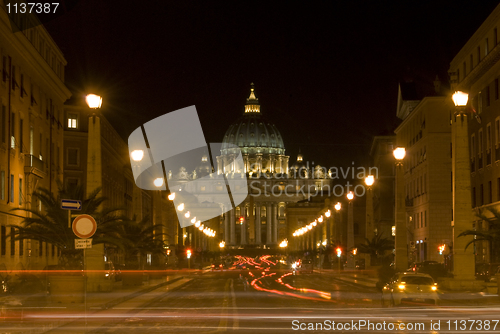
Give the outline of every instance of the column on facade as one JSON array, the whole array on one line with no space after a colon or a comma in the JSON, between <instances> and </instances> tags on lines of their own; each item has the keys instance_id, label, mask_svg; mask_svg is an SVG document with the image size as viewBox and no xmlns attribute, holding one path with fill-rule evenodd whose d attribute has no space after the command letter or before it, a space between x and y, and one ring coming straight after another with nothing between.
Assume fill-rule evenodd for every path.
<instances>
[{"instance_id":1,"label":"column on facade","mask_svg":"<svg viewBox=\"0 0 500 334\"><path fill-rule=\"evenodd\" d=\"M269 159L269 171L272 173L276 172L275 171L275 156L274 154L270 154Z\"/></svg>"},{"instance_id":2,"label":"column on facade","mask_svg":"<svg viewBox=\"0 0 500 334\"><path fill-rule=\"evenodd\" d=\"M224 241L226 245L229 245L230 241L230 230L229 226L230 222L230 211L229 211L224 214Z\"/></svg>"},{"instance_id":3,"label":"column on facade","mask_svg":"<svg viewBox=\"0 0 500 334\"><path fill-rule=\"evenodd\" d=\"M258 169L259 172L262 172L262 154L260 153L257 154L256 162Z\"/></svg>"},{"instance_id":4,"label":"column on facade","mask_svg":"<svg viewBox=\"0 0 500 334\"><path fill-rule=\"evenodd\" d=\"M243 224L242 222L240 226L241 230L241 244L244 245L247 243L246 240L247 239L246 232L248 223L248 212L246 212L246 209L248 209L244 206L240 206L240 211L243 218L244 216Z\"/></svg>"},{"instance_id":5,"label":"column on facade","mask_svg":"<svg viewBox=\"0 0 500 334\"><path fill-rule=\"evenodd\" d=\"M249 161L248 154L244 154L243 156L244 166L244 172L247 173L250 171Z\"/></svg>"},{"instance_id":6,"label":"column on facade","mask_svg":"<svg viewBox=\"0 0 500 334\"><path fill-rule=\"evenodd\" d=\"M273 204L273 214L272 218L273 222L273 244L277 244L278 232L278 221L277 217L278 209L278 204Z\"/></svg>"},{"instance_id":7,"label":"column on facade","mask_svg":"<svg viewBox=\"0 0 500 334\"><path fill-rule=\"evenodd\" d=\"M223 173L223 163L222 156L218 156L216 157L217 161L217 174L219 175Z\"/></svg>"},{"instance_id":8,"label":"column on facade","mask_svg":"<svg viewBox=\"0 0 500 334\"><path fill-rule=\"evenodd\" d=\"M267 205L266 214L267 224L266 239L266 243L267 245L271 245L272 243L272 203L268 202Z\"/></svg>"},{"instance_id":9,"label":"column on facade","mask_svg":"<svg viewBox=\"0 0 500 334\"><path fill-rule=\"evenodd\" d=\"M235 222L235 209L233 209L229 212L230 216L230 243L231 245L235 245L236 243Z\"/></svg>"},{"instance_id":10,"label":"column on facade","mask_svg":"<svg viewBox=\"0 0 500 334\"><path fill-rule=\"evenodd\" d=\"M261 205L258 201L255 205L255 242L257 245L261 245L261 220L260 205Z\"/></svg>"}]
</instances>

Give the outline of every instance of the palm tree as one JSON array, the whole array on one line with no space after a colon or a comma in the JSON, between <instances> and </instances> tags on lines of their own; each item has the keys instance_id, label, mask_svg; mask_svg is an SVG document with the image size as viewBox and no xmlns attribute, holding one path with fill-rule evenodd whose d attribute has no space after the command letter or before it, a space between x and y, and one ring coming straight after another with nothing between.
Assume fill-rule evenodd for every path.
<instances>
[{"instance_id":1,"label":"palm tree","mask_svg":"<svg viewBox=\"0 0 500 334\"><path fill-rule=\"evenodd\" d=\"M500 213L497 209L493 208L487 208L485 209L481 209L477 212L476 216L489 223L489 226L487 230L468 230L464 231L457 236L459 237L470 236L474 236L473 240L466 244L465 250L472 244L474 244L477 242L488 242L490 246L492 258L491 257L491 262L500 262L500 255L497 250L500 245ZM494 217L489 217L484 214L484 210L489 211Z\"/></svg>"},{"instance_id":2,"label":"palm tree","mask_svg":"<svg viewBox=\"0 0 500 334\"><path fill-rule=\"evenodd\" d=\"M74 247L76 237L71 228L68 228L68 211L61 209L61 199L69 198L74 199L83 199L84 191L81 186L72 188L70 191L65 190L60 183L57 196L47 189L41 188L36 191L35 195L41 202L44 210L40 211L26 208L22 209L13 209L13 211L23 211L27 214L23 221L23 226L11 225L14 229L14 236L15 240L24 240L29 239L49 243L56 246L60 250L59 265L65 269L82 269L82 252ZM103 243L115 245L124 249L124 241L118 232L118 226L124 224L125 218L120 214L121 209L115 208L100 208L105 201L104 197L98 196L102 188L98 188L88 195L88 197L82 201L82 210L77 213L91 215L97 221L97 230L93 237L93 244L101 244Z\"/></svg>"},{"instance_id":3,"label":"palm tree","mask_svg":"<svg viewBox=\"0 0 500 334\"><path fill-rule=\"evenodd\" d=\"M163 232L165 226L162 224L153 224L147 215L141 221L137 221L136 218L127 221L121 225L119 233L124 240L125 252L125 258L126 266L132 269L138 269L143 267L142 259L148 254L165 256L165 246L167 246L167 242L164 237L168 234Z\"/></svg>"},{"instance_id":4,"label":"palm tree","mask_svg":"<svg viewBox=\"0 0 500 334\"><path fill-rule=\"evenodd\" d=\"M356 246L359 253L370 254L370 259L371 265L376 265L379 263L379 259L385 255L385 251L394 250L394 241L390 239L382 237L383 233L372 236L372 240L365 238L365 244L359 244Z\"/></svg>"}]
</instances>

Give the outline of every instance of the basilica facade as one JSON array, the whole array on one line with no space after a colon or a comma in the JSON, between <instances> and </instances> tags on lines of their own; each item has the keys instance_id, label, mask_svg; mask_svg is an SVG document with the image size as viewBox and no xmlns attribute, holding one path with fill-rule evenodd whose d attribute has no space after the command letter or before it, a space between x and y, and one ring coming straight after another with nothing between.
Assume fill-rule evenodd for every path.
<instances>
[{"instance_id":1,"label":"basilica facade","mask_svg":"<svg viewBox=\"0 0 500 334\"><path fill-rule=\"evenodd\" d=\"M205 206L207 210L217 210L222 211L218 218L204 224L218 233L216 239L228 248L275 248L284 240L290 238L296 226L288 227L286 213L287 205L308 199L312 196L319 194L324 190L330 189L332 180L328 176L325 169L318 166L310 168L300 153L295 163L289 167L289 157L286 152L283 138L276 125L266 118L252 84L250 94L245 103L241 115L226 131L218 152L212 152L213 169L207 155L202 156L200 165L190 172L183 167L179 173L168 173L169 185L173 181L182 179L186 181L197 179L198 183L192 181L190 187L198 187L197 193L204 195L198 197L198 206ZM217 185L214 181L215 175L219 176L223 175L227 180L240 180L247 185L248 195L244 201L231 206L219 207L213 199L217 192L225 190L224 181ZM193 244L196 248L207 249L211 242L204 241L193 225L193 235L188 231L183 237L189 239L188 244ZM207 182L203 183L204 178Z\"/></svg>"}]
</instances>

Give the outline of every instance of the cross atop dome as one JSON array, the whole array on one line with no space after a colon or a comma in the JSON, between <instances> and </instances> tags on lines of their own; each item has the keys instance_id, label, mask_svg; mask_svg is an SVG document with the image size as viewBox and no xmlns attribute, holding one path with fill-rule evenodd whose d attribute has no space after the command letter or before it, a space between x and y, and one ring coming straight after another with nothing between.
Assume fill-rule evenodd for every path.
<instances>
[{"instance_id":1,"label":"cross atop dome","mask_svg":"<svg viewBox=\"0 0 500 334\"><path fill-rule=\"evenodd\" d=\"M245 106L245 113L260 113L260 105L258 99L259 98L256 98L254 91L254 85L255 84L251 83L251 90L249 98L247 98L247 102Z\"/></svg>"}]
</instances>

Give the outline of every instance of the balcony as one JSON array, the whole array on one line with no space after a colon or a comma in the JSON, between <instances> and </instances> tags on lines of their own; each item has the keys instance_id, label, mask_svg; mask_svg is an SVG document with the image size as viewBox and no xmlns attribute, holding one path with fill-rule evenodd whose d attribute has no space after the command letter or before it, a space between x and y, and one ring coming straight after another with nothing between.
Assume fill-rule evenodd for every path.
<instances>
[{"instance_id":1,"label":"balcony","mask_svg":"<svg viewBox=\"0 0 500 334\"><path fill-rule=\"evenodd\" d=\"M26 174L33 174L41 178L43 178L47 175L44 171L44 162L35 156L26 153L25 158L25 165L24 170Z\"/></svg>"},{"instance_id":2,"label":"balcony","mask_svg":"<svg viewBox=\"0 0 500 334\"><path fill-rule=\"evenodd\" d=\"M413 198L411 199L408 197L406 197L405 200L405 206L408 207L412 207L413 205Z\"/></svg>"}]
</instances>

